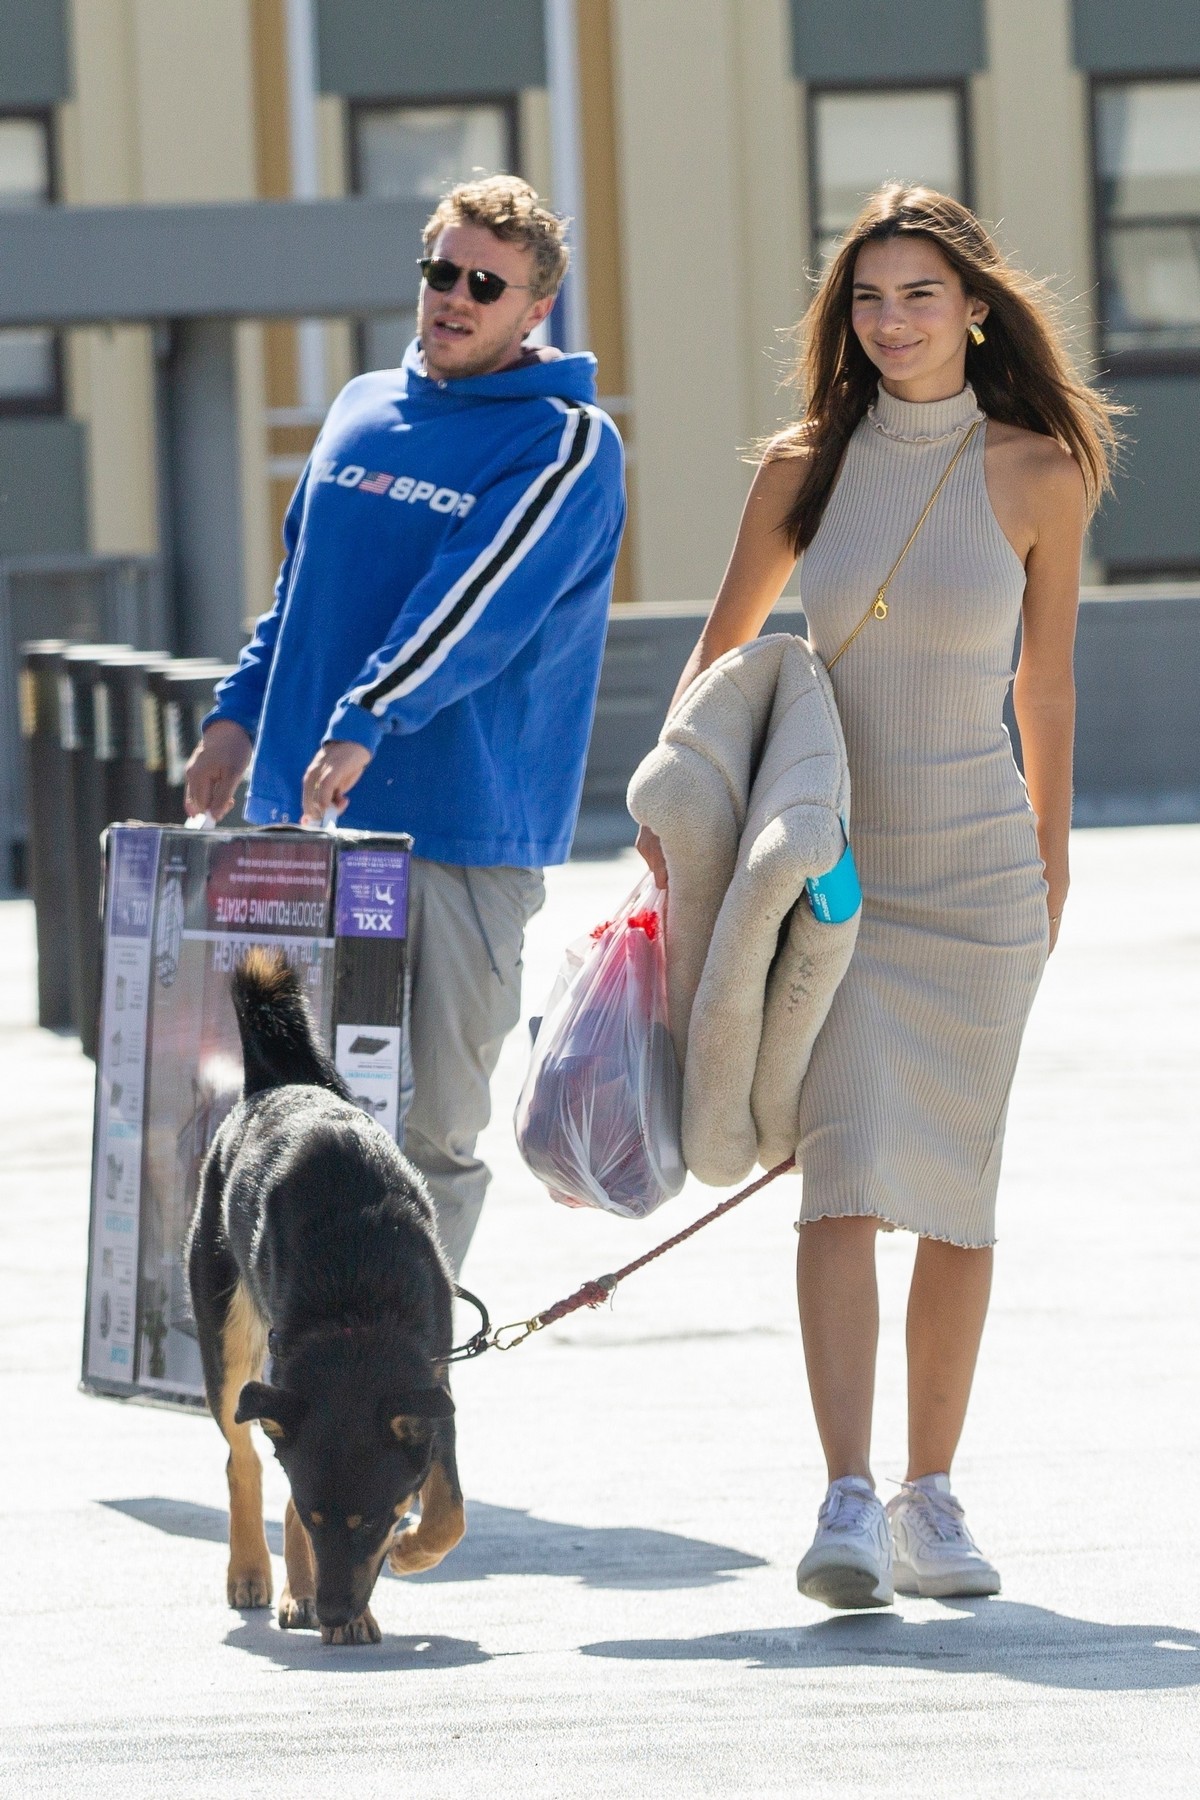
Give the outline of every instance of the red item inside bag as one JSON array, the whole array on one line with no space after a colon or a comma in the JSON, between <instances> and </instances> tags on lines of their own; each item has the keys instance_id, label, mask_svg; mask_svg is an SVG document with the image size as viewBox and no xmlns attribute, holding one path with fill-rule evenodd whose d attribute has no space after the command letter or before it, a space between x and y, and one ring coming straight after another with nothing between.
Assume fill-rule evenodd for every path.
<instances>
[{"instance_id":1,"label":"red item inside bag","mask_svg":"<svg viewBox=\"0 0 1200 1800\"><path fill-rule=\"evenodd\" d=\"M613 919L593 933L591 943L571 948L541 1021L515 1117L517 1141L525 1161L560 1203L600 1207L626 1217L642 1218L680 1190L686 1176L680 1140L681 1078L667 1023L664 925L666 897L647 877Z\"/></svg>"}]
</instances>

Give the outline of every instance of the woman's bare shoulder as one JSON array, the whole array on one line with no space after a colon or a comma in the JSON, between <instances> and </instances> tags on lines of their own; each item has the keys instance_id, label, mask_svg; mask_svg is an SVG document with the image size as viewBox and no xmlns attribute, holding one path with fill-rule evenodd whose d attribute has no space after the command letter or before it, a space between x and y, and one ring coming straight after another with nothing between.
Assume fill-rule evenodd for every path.
<instances>
[{"instance_id":1,"label":"woman's bare shoulder","mask_svg":"<svg viewBox=\"0 0 1200 1800\"><path fill-rule=\"evenodd\" d=\"M771 531L781 529L795 502L805 476L811 451L808 446L783 433L765 446L753 479L746 507L746 522Z\"/></svg>"},{"instance_id":2,"label":"woman's bare shoulder","mask_svg":"<svg viewBox=\"0 0 1200 1800\"><path fill-rule=\"evenodd\" d=\"M780 432L764 446L754 479L754 487L763 494L781 498L788 502L793 498L804 478L813 450L812 446L794 431Z\"/></svg>"},{"instance_id":3,"label":"woman's bare shoulder","mask_svg":"<svg viewBox=\"0 0 1200 1800\"><path fill-rule=\"evenodd\" d=\"M1072 452L1057 438L1006 422L989 419L987 427L987 448L1001 453L1006 460L1039 480L1082 482L1082 474Z\"/></svg>"},{"instance_id":4,"label":"woman's bare shoulder","mask_svg":"<svg viewBox=\"0 0 1200 1800\"><path fill-rule=\"evenodd\" d=\"M1059 506L1085 503L1085 483L1079 464L1068 448L1054 437L1001 421L988 420L987 448L1011 480L1018 482L1034 502Z\"/></svg>"}]
</instances>

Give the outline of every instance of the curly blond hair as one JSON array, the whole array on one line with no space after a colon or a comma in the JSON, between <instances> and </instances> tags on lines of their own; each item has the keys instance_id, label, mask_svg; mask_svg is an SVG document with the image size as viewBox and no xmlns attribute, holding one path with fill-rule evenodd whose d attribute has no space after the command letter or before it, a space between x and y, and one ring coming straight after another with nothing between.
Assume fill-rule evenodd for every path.
<instances>
[{"instance_id":1,"label":"curly blond hair","mask_svg":"<svg viewBox=\"0 0 1200 1800\"><path fill-rule=\"evenodd\" d=\"M564 239L569 221L544 207L533 187L517 176L497 174L457 183L441 200L423 230L425 253L431 253L442 230L459 223L485 227L501 240L530 250L533 258L531 289L534 300L557 293L567 271L570 255Z\"/></svg>"}]
</instances>

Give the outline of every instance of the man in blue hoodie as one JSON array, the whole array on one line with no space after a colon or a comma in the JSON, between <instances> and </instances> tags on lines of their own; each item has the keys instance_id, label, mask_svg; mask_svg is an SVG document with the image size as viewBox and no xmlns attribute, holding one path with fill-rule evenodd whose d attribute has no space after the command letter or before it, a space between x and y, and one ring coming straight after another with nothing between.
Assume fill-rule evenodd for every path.
<instances>
[{"instance_id":1,"label":"man in blue hoodie","mask_svg":"<svg viewBox=\"0 0 1200 1800\"><path fill-rule=\"evenodd\" d=\"M350 828L409 831L415 837L409 908L411 1092L404 1147L431 1185L444 1247L456 1271L464 1258L490 1177L474 1146L490 1111L489 1085L504 1038L519 1018L523 928L543 901L542 867L567 860L576 820L625 508L621 440L595 403L595 358L527 347L527 335L548 316L568 264L563 225L518 178L497 176L456 186L425 227L417 337L400 368L353 379L332 404L284 523L285 554L271 611L263 616L234 673L221 684L188 771L187 810L223 817L249 764L246 816L252 823L319 822L332 806Z\"/></svg>"}]
</instances>

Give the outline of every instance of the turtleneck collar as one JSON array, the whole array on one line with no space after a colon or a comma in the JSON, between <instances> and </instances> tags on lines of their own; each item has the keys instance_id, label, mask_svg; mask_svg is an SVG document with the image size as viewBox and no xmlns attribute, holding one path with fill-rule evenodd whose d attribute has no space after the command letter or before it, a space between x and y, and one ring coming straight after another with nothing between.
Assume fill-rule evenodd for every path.
<instances>
[{"instance_id":1,"label":"turtleneck collar","mask_svg":"<svg viewBox=\"0 0 1200 1800\"><path fill-rule=\"evenodd\" d=\"M888 437L911 443L933 443L952 437L985 416L979 408L972 385L968 382L959 393L949 398L931 402L908 402L893 395L880 384L874 401L868 409L868 419L875 429Z\"/></svg>"}]
</instances>

